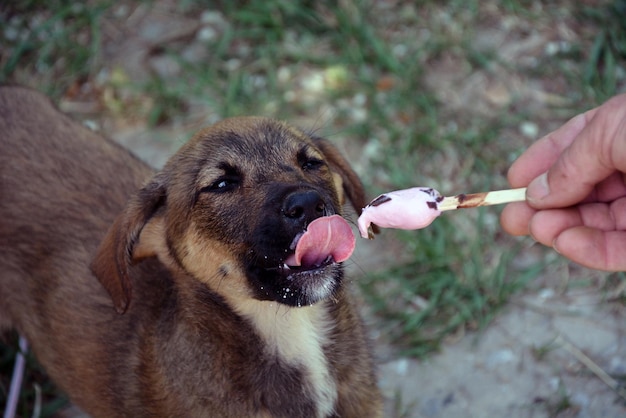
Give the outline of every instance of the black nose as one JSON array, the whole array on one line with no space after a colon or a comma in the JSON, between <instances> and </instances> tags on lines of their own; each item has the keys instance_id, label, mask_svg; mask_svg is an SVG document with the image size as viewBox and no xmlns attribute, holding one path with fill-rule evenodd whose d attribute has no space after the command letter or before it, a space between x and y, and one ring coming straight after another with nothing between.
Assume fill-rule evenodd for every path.
<instances>
[{"instance_id":1,"label":"black nose","mask_svg":"<svg viewBox=\"0 0 626 418\"><path fill-rule=\"evenodd\" d=\"M300 191L288 195L283 204L282 211L285 218L289 221L295 223L299 226L304 227L314 220L324 215L326 209L324 201L318 192L312 190L307 191Z\"/></svg>"}]
</instances>

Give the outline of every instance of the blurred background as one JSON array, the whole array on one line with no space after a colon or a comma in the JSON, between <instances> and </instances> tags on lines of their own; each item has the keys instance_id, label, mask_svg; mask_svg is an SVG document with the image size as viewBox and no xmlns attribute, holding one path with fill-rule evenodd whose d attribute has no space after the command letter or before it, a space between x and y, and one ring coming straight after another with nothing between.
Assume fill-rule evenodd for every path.
<instances>
[{"instance_id":1,"label":"blurred background","mask_svg":"<svg viewBox=\"0 0 626 418\"><path fill-rule=\"evenodd\" d=\"M279 118L331 139L350 159L372 198L383 191L428 185L447 195L507 188L506 171L515 158L534 141L581 112L626 89L626 1L444 0L352 0L326 1L254 0L214 1L184 0L124 1L16 0L0 4L0 82L21 83L49 94L62 110L126 146L157 168L198 129L225 117L252 114ZM498 223L499 207L445 213L425 230L406 232L386 230L372 242L362 241L348 264L349 278L362 300L380 366L381 384L387 398L387 417L481 417L506 415L524 417L626 417L622 386L626 381L625 273L603 274L574 265L527 239L505 236ZM75 414L31 358L20 406L22 416ZM17 346L15 334L0 339L0 405L4 403ZM579 349L613 380L603 381L573 353Z\"/></svg>"}]
</instances>

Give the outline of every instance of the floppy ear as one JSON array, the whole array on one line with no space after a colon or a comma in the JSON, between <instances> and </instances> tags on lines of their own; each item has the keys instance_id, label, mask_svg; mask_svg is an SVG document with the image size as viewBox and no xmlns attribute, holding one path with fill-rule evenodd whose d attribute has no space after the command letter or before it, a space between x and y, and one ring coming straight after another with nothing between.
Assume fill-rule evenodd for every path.
<instances>
[{"instance_id":1,"label":"floppy ear","mask_svg":"<svg viewBox=\"0 0 626 418\"><path fill-rule=\"evenodd\" d=\"M368 203L365 196L365 192L361 180L354 171L349 163L335 146L327 140L319 137L312 137L313 141L318 148L324 155L333 173L339 176L341 186L343 191L350 201L357 214L360 215L363 209ZM379 229L376 225L372 224L372 229L374 233L379 233Z\"/></svg>"},{"instance_id":2,"label":"floppy ear","mask_svg":"<svg viewBox=\"0 0 626 418\"><path fill-rule=\"evenodd\" d=\"M343 193L347 196L359 216L367 203L364 189L359 177L354 171L351 166L336 147L327 140L319 137L313 137L313 141L318 148L324 155L333 173L339 176Z\"/></svg>"},{"instance_id":3,"label":"floppy ear","mask_svg":"<svg viewBox=\"0 0 626 418\"><path fill-rule=\"evenodd\" d=\"M123 213L116 218L100 245L91 266L92 271L110 295L118 314L123 314L129 306L132 296L132 287L129 272L130 267L133 262L133 253L141 232L148 221L166 201L166 190L163 175L158 174L132 198Z\"/></svg>"}]
</instances>

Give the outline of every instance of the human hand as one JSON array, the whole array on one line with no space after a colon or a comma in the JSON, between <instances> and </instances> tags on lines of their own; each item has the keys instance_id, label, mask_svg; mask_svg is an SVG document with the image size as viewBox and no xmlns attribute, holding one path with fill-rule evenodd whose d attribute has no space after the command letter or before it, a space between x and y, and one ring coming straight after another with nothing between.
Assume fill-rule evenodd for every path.
<instances>
[{"instance_id":1,"label":"human hand","mask_svg":"<svg viewBox=\"0 0 626 418\"><path fill-rule=\"evenodd\" d=\"M626 93L611 99L599 107L577 116L555 131L536 142L515 161L508 172L508 179L513 188L528 186L527 201L510 204L502 211L501 224L508 233L515 235L530 235L539 242L551 247L564 256L586 267L610 271L626 271Z\"/></svg>"}]
</instances>

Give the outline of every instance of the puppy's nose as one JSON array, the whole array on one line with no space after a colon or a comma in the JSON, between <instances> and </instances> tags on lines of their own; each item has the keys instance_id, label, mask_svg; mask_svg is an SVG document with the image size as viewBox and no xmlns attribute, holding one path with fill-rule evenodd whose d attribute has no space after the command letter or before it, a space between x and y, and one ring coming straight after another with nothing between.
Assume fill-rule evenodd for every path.
<instances>
[{"instance_id":1,"label":"puppy's nose","mask_svg":"<svg viewBox=\"0 0 626 418\"><path fill-rule=\"evenodd\" d=\"M324 215L325 211L325 204L319 193L313 190L291 193L285 200L282 209L284 216L289 220L305 226L312 221Z\"/></svg>"}]
</instances>

